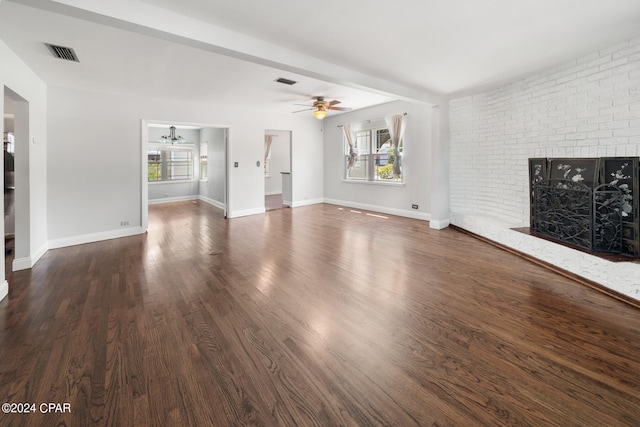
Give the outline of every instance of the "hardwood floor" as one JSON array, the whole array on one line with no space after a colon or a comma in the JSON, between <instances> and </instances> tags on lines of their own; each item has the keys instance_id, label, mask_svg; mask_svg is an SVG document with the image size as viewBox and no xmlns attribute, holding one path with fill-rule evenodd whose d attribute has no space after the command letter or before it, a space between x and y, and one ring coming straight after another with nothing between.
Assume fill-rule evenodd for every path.
<instances>
[{"instance_id":1,"label":"hardwood floor","mask_svg":"<svg viewBox=\"0 0 640 427\"><path fill-rule=\"evenodd\" d=\"M546 426L638 426L640 416L640 311L456 230L431 231L428 223L404 218L372 216L331 205L313 205L225 221L221 211L204 203L182 202L150 206L148 234L49 251L32 270L13 273L9 296L0 305L0 403L36 403L35 414L0 414L1 426L215 426L238 425L289 426L417 425L430 426L523 425ZM40 413L40 403L70 403L71 413Z\"/></svg>"}]
</instances>

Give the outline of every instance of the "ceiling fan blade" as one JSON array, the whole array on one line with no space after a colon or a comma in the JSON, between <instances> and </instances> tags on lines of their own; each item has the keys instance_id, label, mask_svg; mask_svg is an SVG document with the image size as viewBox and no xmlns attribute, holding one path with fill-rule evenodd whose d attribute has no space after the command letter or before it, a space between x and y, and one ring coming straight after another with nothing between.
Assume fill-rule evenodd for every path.
<instances>
[{"instance_id":1,"label":"ceiling fan blade","mask_svg":"<svg viewBox=\"0 0 640 427\"><path fill-rule=\"evenodd\" d=\"M316 109L314 108L308 108L304 109L291 112L293 113L296 113L304 111L308 111Z\"/></svg>"},{"instance_id":2,"label":"ceiling fan blade","mask_svg":"<svg viewBox=\"0 0 640 427\"><path fill-rule=\"evenodd\" d=\"M345 111L349 111L353 109L351 108L343 107L339 107L329 106L328 109L332 110Z\"/></svg>"},{"instance_id":3,"label":"ceiling fan blade","mask_svg":"<svg viewBox=\"0 0 640 427\"><path fill-rule=\"evenodd\" d=\"M310 108L313 106L306 104L299 104L295 103L292 105L305 106Z\"/></svg>"},{"instance_id":4,"label":"ceiling fan blade","mask_svg":"<svg viewBox=\"0 0 640 427\"><path fill-rule=\"evenodd\" d=\"M332 100L334 101L330 101L329 104L331 106L341 103L341 101L337 100Z\"/></svg>"}]
</instances>

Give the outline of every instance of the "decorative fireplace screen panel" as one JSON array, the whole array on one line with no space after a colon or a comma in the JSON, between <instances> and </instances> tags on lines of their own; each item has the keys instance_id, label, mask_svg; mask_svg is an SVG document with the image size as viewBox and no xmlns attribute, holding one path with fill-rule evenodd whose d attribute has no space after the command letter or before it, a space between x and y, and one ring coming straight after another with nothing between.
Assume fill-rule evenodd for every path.
<instances>
[{"instance_id":1,"label":"decorative fireplace screen panel","mask_svg":"<svg viewBox=\"0 0 640 427\"><path fill-rule=\"evenodd\" d=\"M619 253L623 251L623 234L622 230L623 224L622 219L623 193L618 187L607 184L597 186L593 194L593 250L597 252Z\"/></svg>"},{"instance_id":2,"label":"decorative fireplace screen panel","mask_svg":"<svg viewBox=\"0 0 640 427\"><path fill-rule=\"evenodd\" d=\"M529 167L531 202L531 229L537 234L572 245L589 250L601 252L620 253L636 256L640 255L640 245L638 229L639 218L638 201L638 158L564 159L554 159L534 158L529 160Z\"/></svg>"},{"instance_id":3,"label":"decorative fireplace screen panel","mask_svg":"<svg viewBox=\"0 0 640 427\"><path fill-rule=\"evenodd\" d=\"M539 234L592 251L592 192L590 188L583 184L563 179L551 179L538 182L534 188L534 231Z\"/></svg>"},{"instance_id":4,"label":"decorative fireplace screen panel","mask_svg":"<svg viewBox=\"0 0 640 427\"><path fill-rule=\"evenodd\" d=\"M590 187L584 184L565 179L547 179L534 184L534 196L533 221L535 233L546 236L558 241L589 250L602 252L617 253L621 252L623 247L622 220L621 209L623 202L623 196L619 188L606 184L601 185L592 191Z\"/></svg>"},{"instance_id":5,"label":"decorative fireplace screen panel","mask_svg":"<svg viewBox=\"0 0 640 427\"><path fill-rule=\"evenodd\" d=\"M638 185L639 181L638 170L638 158L612 158L601 158L601 183L606 183L617 187L621 190L623 199L621 208L622 216L622 229L623 245L622 252L628 254L636 256L640 256L640 241L638 231L638 227L640 222L639 215L639 208Z\"/></svg>"}]
</instances>

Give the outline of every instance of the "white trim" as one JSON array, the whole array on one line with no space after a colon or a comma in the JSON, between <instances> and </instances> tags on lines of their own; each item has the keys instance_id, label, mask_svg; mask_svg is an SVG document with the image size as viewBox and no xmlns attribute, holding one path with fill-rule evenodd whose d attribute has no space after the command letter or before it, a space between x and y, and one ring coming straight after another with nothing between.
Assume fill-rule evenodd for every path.
<instances>
[{"instance_id":1,"label":"white trim","mask_svg":"<svg viewBox=\"0 0 640 427\"><path fill-rule=\"evenodd\" d=\"M49 246L48 242L44 242L46 243L41 246L41 248L31 254L32 264L32 266L36 264L45 253L49 250Z\"/></svg>"},{"instance_id":2,"label":"white trim","mask_svg":"<svg viewBox=\"0 0 640 427\"><path fill-rule=\"evenodd\" d=\"M29 269L31 269L48 250L50 248L47 241L41 248L34 252L31 256L27 257L19 258L14 258L12 265L12 271L19 271Z\"/></svg>"},{"instance_id":3,"label":"white trim","mask_svg":"<svg viewBox=\"0 0 640 427\"><path fill-rule=\"evenodd\" d=\"M440 230L446 228L450 225L450 220L448 217L447 219L441 220L429 220L429 227L433 229Z\"/></svg>"},{"instance_id":4,"label":"white trim","mask_svg":"<svg viewBox=\"0 0 640 427\"><path fill-rule=\"evenodd\" d=\"M52 249L78 245L119 238L142 234L146 232L142 227L129 227L127 228L95 233L74 236L51 240L49 242L49 248Z\"/></svg>"},{"instance_id":5,"label":"white trim","mask_svg":"<svg viewBox=\"0 0 640 427\"><path fill-rule=\"evenodd\" d=\"M289 206L293 208L298 207L311 205L316 204L324 203L326 199L319 198L321 199L313 199L294 202L289 203L289 201L284 201L283 199L283 204L287 204Z\"/></svg>"},{"instance_id":6,"label":"white trim","mask_svg":"<svg viewBox=\"0 0 640 427\"><path fill-rule=\"evenodd\" d=\"M8 287L8 282L7 280L3 280L5 281L1 284L0 285L0 301L4 299L8 294L9 286Z\"/></svg>"},{"instance_id":7,"label":"white trim","mask_svg":"<svg viewBox=\"0 0 640 427\"><path fill-rule=\"evenodd\" d=\"M189 196L167 197L165 197L157 199L149 199L148 202L149 205L173 202L181 201L196 200L200 197L196 195L189 195Z\"/></svg>"},{"instance_id":8,"label":"white trim","mask_svg":"<svg viewBox=\"0 0 640 427\"><path fill-rule=\"evenodd\" d=\"M266 211L264 207L260 208L250 209L249 210L235 211L229 210L227 214L227 218L235 218L259 214L264 214Z\"/></svg>"},{"instance_id":9,"label":"white trim","mask_svg":"<svg viewBox=\"0 0 640 427\"><path fill-rule=\"evenodd\" d=\"M282 194L282 191L277 191L273 192L265 193L265 196L274 195Z\"/></svg>"},{"instance_id":10,"label":"white trim","mask_svg":"<svg viewBox=\"0 0 640 427\"><path fill-rule=\"evenodd\" d=\"M33 265L31 257L25 257L21 258L14 258L14 259L12 263L12 271L19 271L24 270L31 269Z\"/></svg>"},{"instance_id":11,"label":"white trim","mask_svg":"<svg viewBox=\"0 0 640 427\"><path fill-rule=\"evenodd\" d=\"M430 221L430 214L413 210L407 210L373 205L340 200L324 198L324 202L326 203L371 211L410 218L419 220Z\"/></svg>"},{"instance_id":12,"label":"white trim","mask_svg":"<svg viewBox=\"0 0 640 427\"><path fill-rule=\"evenodd\" d=\"M195 184L200 182L202 181L196 180L190 180L184 179L186 180L174 180L158 181L154 181L148 182L148 185L155 186L155 185L172 184L190 184L188 183Z\"/></svg>"},{"instance_id":13,"label":"white trim","mask_svg":"<svg viewBox=\"0 0 640 427\"><path fill-rule=\"evenodd\" d=\"M149 141L147 144L148 146L148 150L165 151L189 151L194 152L196 151L196 147L194 143L181 143L176 145L172 145L168 143L153 142Z\"/></svg>"},{"instance_id":14,"label":"white trim","mask_svg":"<svg viewBox=\"0 0 640 427\"><path fill-rule=\"evenodd\" d=\"M141 152L141 174L140 178L141 192L141 203L140 207L141 217L141 227L143 231L146 231L148 227L148 195L149 191L148 180L148 131L149 121L142 119L141 122L141 142L140 146Z\"/></svg>"},{"instance_id":15,"label":"white trim","mask_svg":"<svg viewBox=\"0 0 640 427\"><path fill-rule=\"evenodd\" d=\"M208 204L212 205L217 208L224 210L224 203L220 202L221 201L214 200L205 196L200 195L198 199Z\"/></svg>"}]
</instances>

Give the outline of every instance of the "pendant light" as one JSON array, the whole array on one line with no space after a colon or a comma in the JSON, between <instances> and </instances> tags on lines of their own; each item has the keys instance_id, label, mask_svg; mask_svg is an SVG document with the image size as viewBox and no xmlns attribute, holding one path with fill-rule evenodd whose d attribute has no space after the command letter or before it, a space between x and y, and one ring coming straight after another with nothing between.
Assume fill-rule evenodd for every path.
<instances>
[{"instance_id":1,"label":"pendant light","mask_svg":"<svg viewBox=\"0 0 640 427\"><path fill-rule=\"evenodd\" d=\"M168 129L170 129L170 134L168 135L164 135L159 138L159 142L170 143L172 144L177 143L183 143L187 141L184 138L180 136L176 136L176 126L172 126Z\"/></svg>"}]
</instances>

